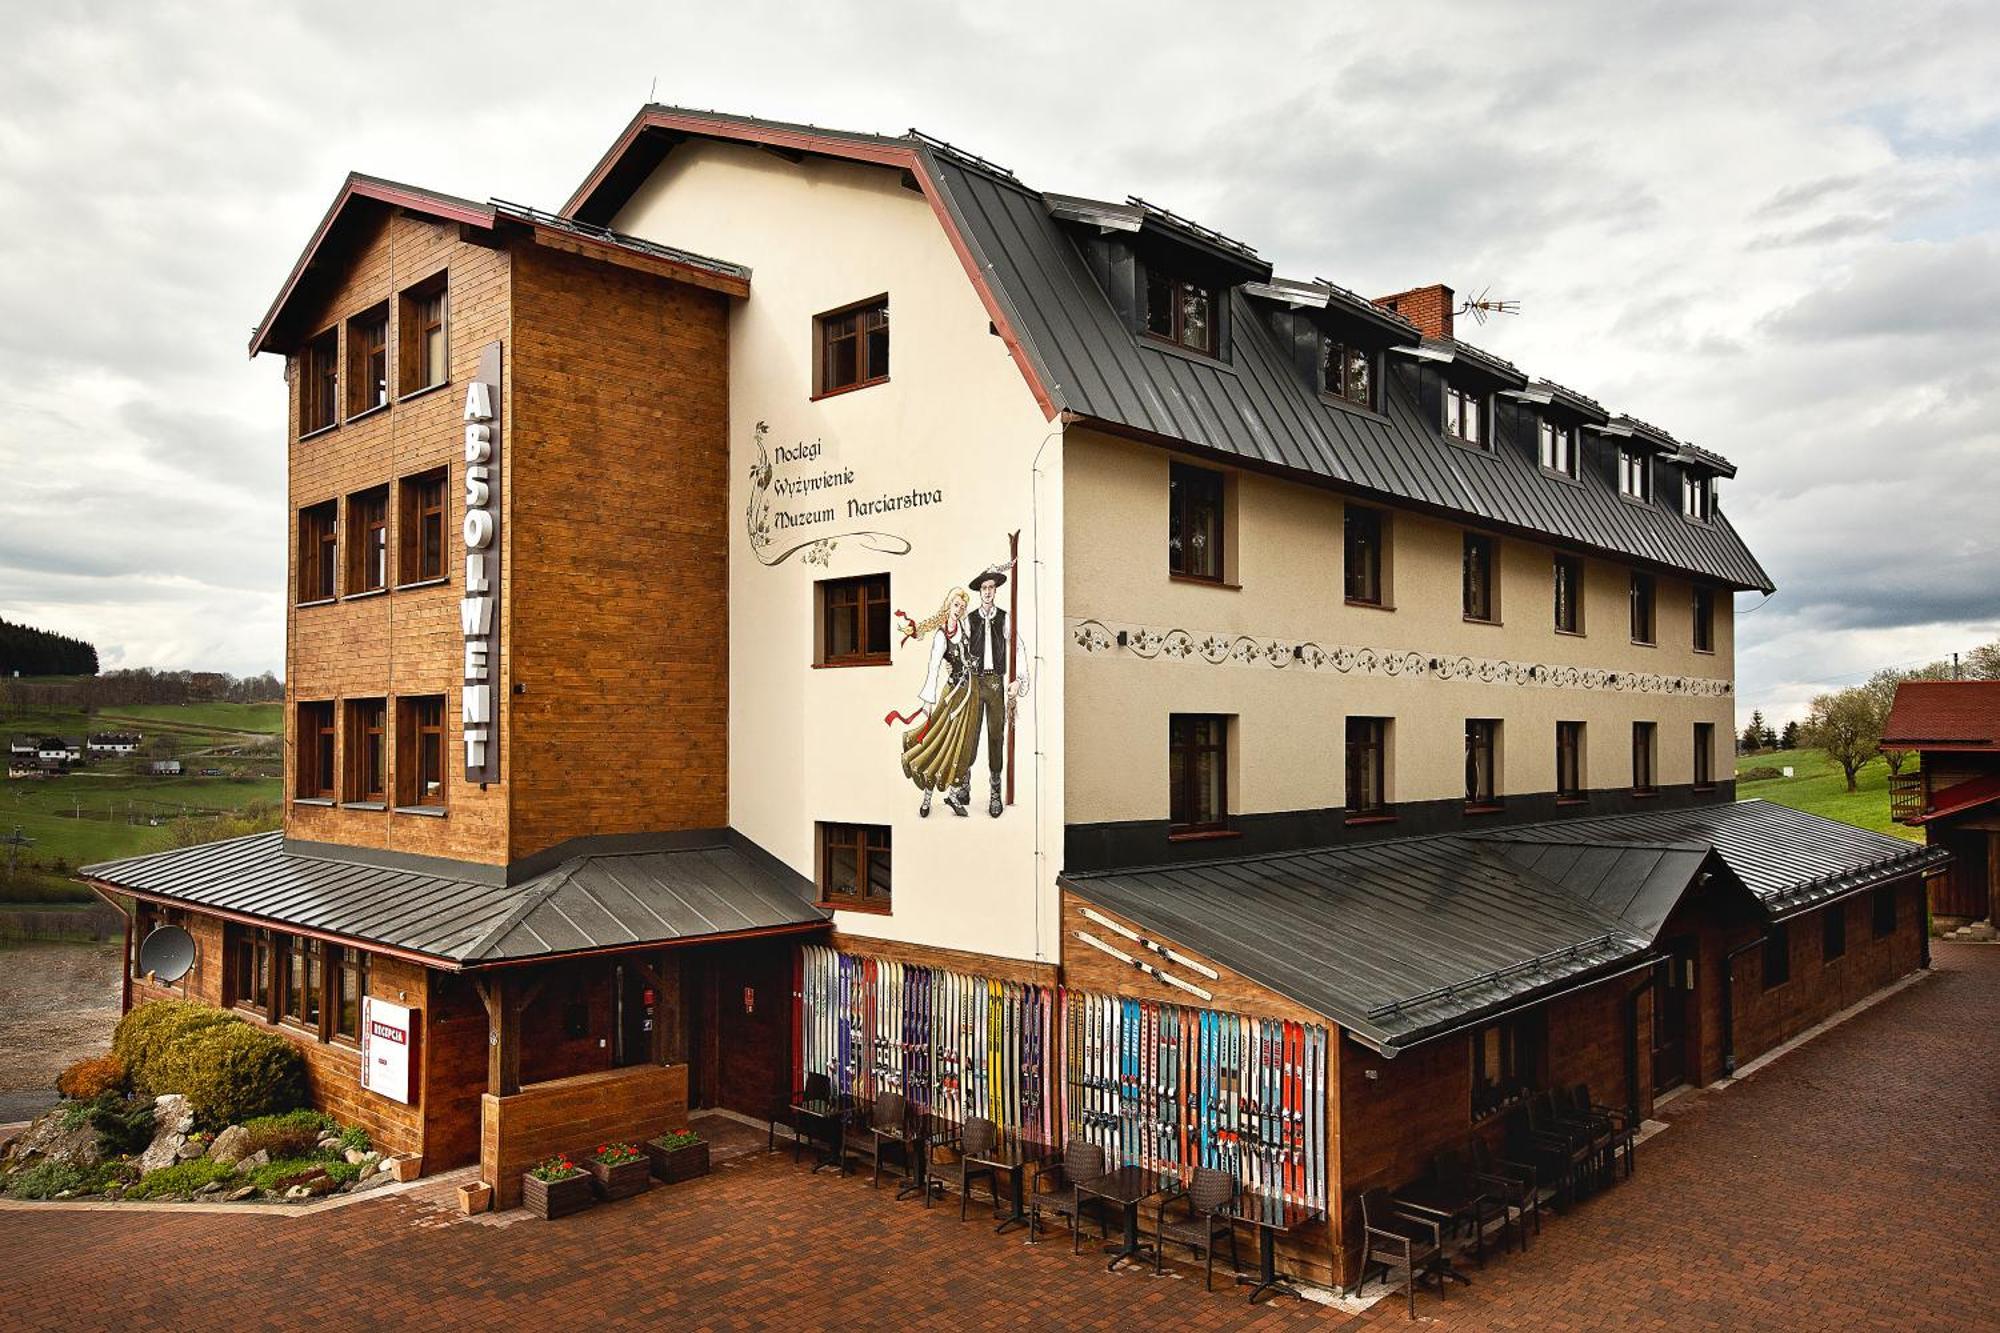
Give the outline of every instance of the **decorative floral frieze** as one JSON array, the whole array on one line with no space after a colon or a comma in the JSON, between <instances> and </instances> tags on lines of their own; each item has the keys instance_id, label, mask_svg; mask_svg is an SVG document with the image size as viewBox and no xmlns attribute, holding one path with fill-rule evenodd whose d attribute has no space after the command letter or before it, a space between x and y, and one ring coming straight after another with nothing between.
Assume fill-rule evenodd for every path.
<instances>
[{"instance_id":1,"label":"decorative floral frieze","mask_svg":"<svg viewBox=\"0 0 2000 1333\"><path fill-rule=\"evenodd\" d=\"M1069 635L1073 648L1086 655L1123 651L1145 660L1199 661L1218 666L1229 664L1285 670L1325 671L1362 676L1422 678L1490 684L1721 698L1734 694L1731 679L1675 675L1381 648L1286 640L1268 637L1132 625L1119 626L1092 619L1070 620Z\"/></svg>"}]
</instances>

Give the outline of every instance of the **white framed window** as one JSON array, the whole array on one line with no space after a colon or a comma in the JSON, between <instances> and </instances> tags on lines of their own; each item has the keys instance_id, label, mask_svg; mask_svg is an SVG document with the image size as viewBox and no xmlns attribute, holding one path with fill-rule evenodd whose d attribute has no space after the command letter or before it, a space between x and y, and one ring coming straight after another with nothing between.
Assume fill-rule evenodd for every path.
<instances>
[{"instance_id":1,"label":"white framed window","mask_svg":"<svg viewBox=\"0 0 2000 1333\"><path fill-rule=\"evenodd\" d=\"M1569 426L1542 419L1538 425L1540 465L1545 469L1573 478L1577 477L1577 459L1574 430Z\"/></svg>"},{"instance_id":2,"label":"white framed window","mask_svg":"<svg viewBox=\"0 0 2000 1333\"><path fill-rule=\"evenodd\" d=\"M1486 447L1485 397L1449 384L1445 386L1445 430L1448 435L1463 442L1482 447Z\"/></svg>"},{"instance_id":3,"label":"white framed window","mask_svg":"<svg viewBox=\"0 0 2000 1333\"><path fill-rule=\"evenodd\" d=\"M1710 476L1689 470L1683 473L1683 508L1687 517L1702 522L1709 522L1713 520L1715 502L1714 479Z\"/></svg>"},{"instance_id":4,"label":"white framed window","mask_svg":"<svg viewBox=\"0 0 2000 1333\"><path fill-rule=\"evenodd\" d=\"M1618 462L1619 487L1621 494L1632 498L1644 500L1651 498L1651 472L1649 456L1642 450L1620 446Z\"/></svg>"}]
</instances>

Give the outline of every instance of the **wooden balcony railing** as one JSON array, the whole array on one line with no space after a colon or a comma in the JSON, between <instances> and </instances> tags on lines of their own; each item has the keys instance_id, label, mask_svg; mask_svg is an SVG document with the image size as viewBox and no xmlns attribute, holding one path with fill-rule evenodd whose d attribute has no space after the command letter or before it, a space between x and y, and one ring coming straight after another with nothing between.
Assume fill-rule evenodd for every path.
<instances>
[{"instance_id":1,"label":"wooden balcony railing","mask_svg":"<svg viewBox=\"0 0 2000 1333\"><path fill-rule=\"evenodd\" d=\"M1928 805L1924 773L1918 772L1889 775L1889 792L1891 817L1898 822L1915 823L1926 813Z\"/></svg>"}]
</instances>

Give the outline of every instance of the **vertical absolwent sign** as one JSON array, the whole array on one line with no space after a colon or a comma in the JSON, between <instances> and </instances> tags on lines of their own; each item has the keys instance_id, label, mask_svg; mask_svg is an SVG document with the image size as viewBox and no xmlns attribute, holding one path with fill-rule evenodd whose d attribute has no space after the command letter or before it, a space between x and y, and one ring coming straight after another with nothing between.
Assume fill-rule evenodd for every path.
<instances>
[{"instance_id":1,"label":"vertical absolwent sign","mask_svg":"<svg viewBox=\"0 0 2000 1333\"><path fill-rule=\"evenodd\" d=\"M464 657L461 709L465 780L470 784L499 780L499 758L496 732L498 705L495 689L499 637L501 428L501 344L496 341L482 349L476 378L468 387L464 410L464 593L461 604Z\"/></svg>"}]
</instances>

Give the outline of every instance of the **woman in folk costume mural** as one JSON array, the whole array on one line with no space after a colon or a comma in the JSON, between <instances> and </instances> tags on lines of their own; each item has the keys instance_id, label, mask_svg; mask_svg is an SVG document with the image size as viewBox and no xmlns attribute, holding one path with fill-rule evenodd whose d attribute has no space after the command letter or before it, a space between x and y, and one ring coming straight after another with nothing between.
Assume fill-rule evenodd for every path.
<instances>
[{"instance_id":1,"label":"woman in folk costume mural","mask_svg":"<svg viewBox=\"0 0 2000 1333\"><path fill-rule=\"evenodd\" d=\"M892 710L883 721L908 726L902 740L902 768L923 794L919 814L928 817L935 793L943 792L945 803L956 816L967 816L968 793L960 782L969 769L977 739L974 683L965 663L965 614L971 599L966 588L953 588L936 614L918 623L899 611L903 643L929 636L929 659L925 682L918 696L921 708L907 715Z\"/></svg>"}]
</instances>

